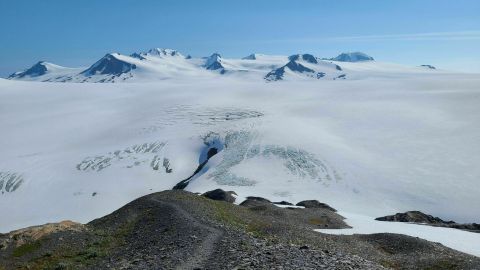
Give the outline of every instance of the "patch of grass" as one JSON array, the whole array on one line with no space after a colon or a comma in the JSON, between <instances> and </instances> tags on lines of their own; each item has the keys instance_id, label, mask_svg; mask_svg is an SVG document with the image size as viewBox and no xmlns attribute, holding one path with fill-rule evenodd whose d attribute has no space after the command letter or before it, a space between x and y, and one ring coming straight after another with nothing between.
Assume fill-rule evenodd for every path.
<instances>
[{"instance_id":1,"label":"patch of grass","mask_svg":"<svg viewBox=\"0 0 480 270\"><path fill-rule=\"evenodd\" d=\"M462 269L455 261L443 259L443 260L436 261L430 266L423 268L425 270L451 270Z\"/></svg>"},{"instance_id":2,"label":"patch of grass","mask_svg":"<svg viewBox=\"0 0 480 270\"><path fill-rule=\"evenodd\" d=\"M259 238L268 238L269 234L267 232L268 229L271 228L271 224L262 221L258 221L256 222L252 222L248 224L247 228L247 232L253 235L254 237Z\"/></svg>"},{"instance_id":3,"label":"patch of grass","mask_svg":"<svg viewBox=\"0 0 480 270\"><path fill-rule=\"evenodd\" d=\"M226 224L240 229L244 229L246 225L244 221L236 215L233 212L232 205L230 205L224 202L214 201L212 201L214 209L214 214L216 219Z\"/></svg>"},{"instance_id":4,"label":"patch of grass","mask_svg":"<svg viewBox=\"0 0 480 270\"><path fill-rule=\"evenodd\" d=\"M308 222L309 224L314 225L324 225L326 223L324 219L320 218L311 218Z\"/></svg>"},{"instance_id":5,"label":"patch of grass","mask_svg":"<svg viewBox=\"0 0 480 270\"><path fill-rule=\"evenodd\" d=\"M100 229L91 232L84 244L78 244L78 243L71 245L66 243L49 252L48 256L42 256L31 261L31 269L76 269L87 266L94 266L97 261L98 260L109 255L109 253L117 247L125 244L126 238L131 232L136 224L136 220L132 220L122 225L116 230L112 232Z\"/></svg>"},{"instance_id":6,"label":"patch of grass","mask_svg":"<svg viewBox=\"0 0 480 270\"><path fill-rule=\"evenodd\" d=\"M21 257L27 254L29 254L37 250L41 247L41 243L38 241L33 241L35 242L26 243L20 246L15 248L12 253L12 256L17 257Z\"/></svg>"}]
</instances>

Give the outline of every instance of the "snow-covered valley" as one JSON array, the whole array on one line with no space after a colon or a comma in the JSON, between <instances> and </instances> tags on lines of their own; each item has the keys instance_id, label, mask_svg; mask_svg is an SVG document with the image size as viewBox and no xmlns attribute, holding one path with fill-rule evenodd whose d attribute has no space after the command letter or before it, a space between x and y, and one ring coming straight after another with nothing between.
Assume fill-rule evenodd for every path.
<instances>
[{"instance_id":1,"label":"snow-covered valley","mask_svg":"<svg viewBox=\"0 0 480 270\"><path fill-rule=\"evenodd\" d=\"M149 58L150 62L129 55L127 61L134 61L135 68L127 71L123 65L118 76L128 83L94 83L112 75L112 64L98 63L91 67L96 71L82 83L37 82L68 76L63 68L61 76L44 74L40 81L31 76L32 82L0 79L0 233L22 227L67 219L86 222L109 213L139 196L172 188L183 179L187 179L205 159L210 147L219 150L189 182L186 191L203 192L217 188L235 191L240 197L259 196L272 200L296 202L306 199L317 199L342 211L373 218L406 210L420 210L433 215L462 222L479 222L480 206L480 154L480 76L370 61L357 62L311 61L305 55L294 58L256 55L240 60L220 60L223 70L204 68L203 60L174 55L155 58L151 53L138 56ZM285 67L280 80L267 80L267 73ZM74 75L70 81L81 82L80 75ZM313 71L304 75L303 67ZM335 79L346 73L346 79Z\"/></svg>"}]
</instances>

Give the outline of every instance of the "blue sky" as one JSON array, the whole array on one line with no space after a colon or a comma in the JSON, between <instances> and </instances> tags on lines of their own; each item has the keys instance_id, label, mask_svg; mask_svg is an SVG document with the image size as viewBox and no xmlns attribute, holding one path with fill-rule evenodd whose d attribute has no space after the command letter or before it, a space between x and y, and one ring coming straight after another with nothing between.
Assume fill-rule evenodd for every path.
<instances>
[{"instance_id":1,"label":"blue sky","mask_svg":"<svg viewBox=\"0 0 480 270\"><path fill-rule=\"evenodd\" d=\"M272 54L312 53L320 57L332 57L343 51L364 51L379 60L413 65L430 64L447 69L480 72L480 1L474 0L364 0L304 0L300 1L274 0L211 1L187 0L142 1L136 0L84 0L80 1L50 0L0 0L0 77L30 66L40 59L66 66L88 66L108 52L130 53L155 47L172 48L194 56L205 56L217 51L226 57L241 57L254 52Z\"/></svg>"}]
</instances>

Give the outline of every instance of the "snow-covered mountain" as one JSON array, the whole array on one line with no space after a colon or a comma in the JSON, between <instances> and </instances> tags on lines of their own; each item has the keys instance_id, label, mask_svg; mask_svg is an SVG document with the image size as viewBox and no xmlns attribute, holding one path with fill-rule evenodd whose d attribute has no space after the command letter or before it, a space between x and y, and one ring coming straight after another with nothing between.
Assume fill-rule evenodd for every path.
<instances>
[{"instance_id":1,"label":"snow-covered mountain","mask_svg":"<svg viewBox=\"0 0 480 270\"><path fill-rule=\"evenodd\" d=\"M40 61L35 64L31 67L23 71L16 72L10 75L7 79L16 80L41 81L47 81L54 80L58 77L62 77L69 74L74 74L80 71L82 68L69 68L57 65L44 61Z\"/></svg>"},{"instance_id":2,"label":"snow-covered mountain","mask_svg":"<svg viewBox=\"0 0 480 270\"><path fill-rule=\"evenodd\" d=\"M355 62L368 61L372 61L375 59L374 58L364 53L360 52L350 52L346 53L342 53L336 57L332 58L331 60L335 61L344 62Z\"/></svg>"},{"instance_id":3,"label":"snow-covered mountain","mask_svg":"<svg viewBox=\"0 0 480 270\"><path fill-rule=\"evenodd\" d=\"M275 81L288 79L293 80L301 78L318 79L345 79L346 75L340 66L329 61L323 61L310 54L300 54L296 55L289 56L289 62L285 65L270 72L265 76L265 80L270 81Z\"/></svg>"},{"instance_id":4,"label":"snow-covered mountain","mask_svg":"<svg viewBox=\"0 0 480 270\"><path fill-rule=\"evenodd\" d=\"M122 74L130 72L136 69L136 64L132 63L127 59L123 56L117 53L108 54L95 63L90 67L81 73L86 76L103 75L114 75L118 76Z\"/></svg>"},{"instance_id":5,"label":"snow-covered mountain","mask_svg":"<svg viewBox=\"0 0 480 270\"><path fill-rule=\"evenodd\" d=\"M210 57L206 58L205 64L205 68L208 70L217 70L221 72L219 73L225 73L225 68L222 64L223 60L220 54L216 53L213 53Z\"/></svg>"},{"instance_id":6,"label":"snow-covered mountain","mask_svg":"<svg viewBox=\"0 0 480 270\"><path fill-rule=\"evenodd\" d=\"M87 68L67 68L41 61L25 71L17 72L7 78L13 80L23 80L47 82L74 82L78 83L95 82L100 83L113 82L151 82L169 79L190 80L197 78L211 79L219 76L238 77L247 80L254 80L271 82L275 81L317 79L329 80L344 79L361 79L365 76L389 76L397 72L399 68L408 73L424 74L429 71L425 68L402 66L390 66L374 61L372 57L360 52L348 53L343 53L336 57L329 59L316 57L310 54L298 54L288 57L253 53L240 59L224 58L218 53L214 53L208 57L195 58L190 56L185 56L181 53L172 49L155 48L142 52L136 52L129 55L123 55L119 53L109 53Z\"/></svg>"}]
</instances>

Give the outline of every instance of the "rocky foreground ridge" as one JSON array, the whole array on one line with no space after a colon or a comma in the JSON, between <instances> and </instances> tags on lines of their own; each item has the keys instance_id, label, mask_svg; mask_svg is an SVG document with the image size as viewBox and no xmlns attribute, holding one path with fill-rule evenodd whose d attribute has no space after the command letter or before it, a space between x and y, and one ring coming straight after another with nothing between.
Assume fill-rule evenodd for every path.
<instances>
[{"instance_id":1,"label":"rocky foreground ridge","mask_svg":"<svg viewBox=\"0 0 480 270\"><path fill-rule=\"evenodd\" d=\"M349 227L331 206L315 201L306 201L297 203L305 208L292 207L289 202L279 202L280 208L265 198L250 197L239 205L231 204L235 199L235 193L218 190L200 196L181 190L174 190L151 194L140 198L128 204L111 214L86 224L81 224L68 221L23 229L0 235L0 269L292 269L480 269L480 259L445 247L439 244L408 236L393 234L379 234L344 236L328 235L312 231L319 228L344 228Z\"/></svg>"}]
</instances>

